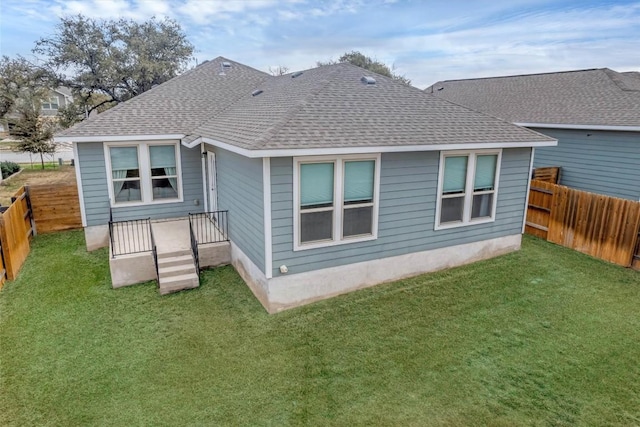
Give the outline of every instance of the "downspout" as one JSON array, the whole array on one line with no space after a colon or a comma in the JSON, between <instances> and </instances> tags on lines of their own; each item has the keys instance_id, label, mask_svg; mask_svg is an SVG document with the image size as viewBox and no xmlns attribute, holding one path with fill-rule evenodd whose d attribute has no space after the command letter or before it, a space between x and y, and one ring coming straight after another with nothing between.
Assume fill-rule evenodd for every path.
<instances>
[{"instance_id":1,"label":"downspout","mask_svg":"<svg viewBox=\"0 0 640 427\"><path fill-rule=\"evenodd\" d=\"M200 146L201 156L202 183L203 187L203 199L204 213L209 211L208 207L207 186L207 181L206 176L207 178L206 167L206 157L207 155L204 142L201 142Z\"/></svg>"}]
</instances>

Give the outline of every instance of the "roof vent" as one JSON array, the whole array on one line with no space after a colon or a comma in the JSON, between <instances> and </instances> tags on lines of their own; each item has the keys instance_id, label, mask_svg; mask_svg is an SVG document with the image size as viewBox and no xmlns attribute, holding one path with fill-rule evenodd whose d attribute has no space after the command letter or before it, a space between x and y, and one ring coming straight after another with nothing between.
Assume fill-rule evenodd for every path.
<instances>
[{"instance_id":1,"label":"roof vent","mask_svg":"<svg viewBox=\"0 0 640 427\"><path fill-rule=\"evenodd\" d=\"M252 96L254 96L254 97L259 95L264 92L262 91L264 90L257 89L259 90L256 90L252 92Z\"/></svg>"},{"instance_id":2,"label":"roof vent","mask_svg":"<svg viewBox=\"0 0 640 427\"><path fill-rule=\"evenodd\" d=\"M301 76L303 73L303 71L299 71L294 73L290 76L293 78L295 78Z\"/></svg>"},{"instance_id":3,"label":"roof vent","mask_svg":"<svg viewBox=\"0 0 640 427\"><path fill-rule=\"evenodd\" d=\"M364 76L361 78L361 82L367 85L374 85L376 84L376 80L372 77L367 76Z\"/></svg>"},{"instance_id":4,"label":"roof vent","mask_svg":"<svg viewBox=\"0 0 640 427\"><path fill-rule=\"evenodd\" d=\"M228 62L224 61L226 62L222 62L222 67L225 68L231 68L231 64L232 63Z\"/></svg>"}]
</instances>

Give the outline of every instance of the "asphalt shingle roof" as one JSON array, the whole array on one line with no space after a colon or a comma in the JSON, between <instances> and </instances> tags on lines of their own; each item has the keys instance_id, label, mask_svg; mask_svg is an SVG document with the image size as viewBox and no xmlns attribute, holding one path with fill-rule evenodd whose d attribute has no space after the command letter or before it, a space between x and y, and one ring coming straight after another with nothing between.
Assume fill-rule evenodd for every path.
<instances>
[{"instance_id":1,"label":"asphalt shingle roof","mask_svg":"<svg viewBox=\"0 0 640 427\"><path fill-rule=\"evenodd\" d=\"M222 57L201 64L195 68L115 107L56 135L61 137L88 136L155 135L187 134L202 123L228 106L270 76L268 74ZM225 75L220 75L222 62L231 62L231 69L225 69Z\"/></svg>"},{"instance_id":2,"label":"asphalt shingle roof","mask_svg":"<svg viewBox=\"0 0 640 427\"><path fill-rule=\"evenodd\" d=\"M620 73L604 68L563 72L462 80L453 80L438 82L424 91L439 97L514 123L529 123L602 126L640 126L640 73L634 72Z\"/></svg>"},{"instance_id":3,"label":"asphalt shingle roof","mask_svg":"<svg viewBox=\"0 0 640 427\"><path fill-rule=\"evenodd\" d=\"M348 64L336 64L307 70L293 78L291 74L275 77L236 63L222 76L218 75L221 62L230 60L218 58L118 106L59 135L64 137L83 136L185 134L185 143L205 137L250 150L317 148L332 148L481 143L525 143L554 141L548 137L432 96L418 89ZM375 77L375 85L361 83L363 75ZM255 90L261 90L261 94L253 95Z\"/></svg>"}]
</instances>

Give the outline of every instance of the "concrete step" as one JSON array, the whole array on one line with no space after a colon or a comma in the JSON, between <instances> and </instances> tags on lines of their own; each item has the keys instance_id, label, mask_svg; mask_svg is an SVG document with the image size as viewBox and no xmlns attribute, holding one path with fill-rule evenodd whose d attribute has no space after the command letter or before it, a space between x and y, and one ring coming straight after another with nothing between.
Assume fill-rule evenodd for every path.
<instances>
[{"instance_id":1,"label":"concrete step","mask_svg":"<svg viewBox=\"0 0 640 427\"><path fill-rule=\"evenodd\" d=\"M159 268L169 267L173 266L182 265L193 265L193 256L190 254L186 255L181 255L172 257L164 258L158 258L158 264Z\"/></svg>"},{"instance_id":2,"label":"concrete step","mask_svg":"<svg viewBox=\"0 0 640 427\"><path fill-rule=\"evenodd\" d=\"M189 263L183 263L179 265L165 266L159 267L158 271L158 275L160 279L192 273L196 273L194 264L192 260L190 260Z\"/></svg>"},{"instance_id":3,"label":"concrete step","mask_svg":"<svg viewBox=\"0 0 640 427\"><path fill-rule=\"evenodd\" d=\"M163 259L181 256L187 255L191 255L191 249L186 249L182 250L178 250L163 252L158 252L157 257L158 255L158 260Z\"/></svg>"},{"instance_id":4,"label":"concrete step","mask_svg":"<svg viewBox=\"0 0 640 427\"><path fill-rule=\"evenodd\" d=\"M170 293L177 292L183 290L197 288L199 285L199 279L197 274L192 272L192 273L185 274L163 278L160 279L159 284L159 291L161 295L165 295Z\"/></svg>"}]
</instances>

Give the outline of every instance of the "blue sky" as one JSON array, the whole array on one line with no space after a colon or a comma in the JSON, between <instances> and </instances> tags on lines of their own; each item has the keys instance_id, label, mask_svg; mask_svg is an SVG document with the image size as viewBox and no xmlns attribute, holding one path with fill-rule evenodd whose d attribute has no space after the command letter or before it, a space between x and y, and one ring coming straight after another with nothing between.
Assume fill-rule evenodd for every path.
<instances>
[{"instance_id":1,"label":"blue sky","mask_svg":"<svg viewBox=\"0 0 640 427\"><path fill-rule=\"evenodd\" d=\"M200 62L221 55L265 71L270 67L287 66L291 71L313 67L318 60L336 59L346 51L357 50L394 66L396 72L410 78L415 86L424 88L439 80L607 67L619 71L640 70L640 1L636 1L448 0L413 1L393 0L275 0L76 0L2 0L0 4L0 52L11 57L20 54L32 58L31 50L37 38L53 34L60 16L77 14L106 19L123 17L142 21L152 17L170 17L178 21L196 48L196 57Z\"/></svg>"}]
</instances>

